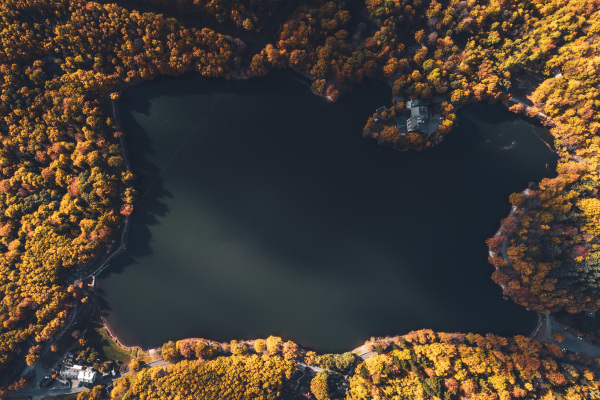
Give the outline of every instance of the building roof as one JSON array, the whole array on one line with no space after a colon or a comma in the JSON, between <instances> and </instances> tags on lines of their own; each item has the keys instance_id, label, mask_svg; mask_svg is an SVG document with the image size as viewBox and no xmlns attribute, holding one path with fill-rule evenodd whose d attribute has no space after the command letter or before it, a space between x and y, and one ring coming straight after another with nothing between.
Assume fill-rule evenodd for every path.
<instances>
[{"instance_id":1,"label":"building roof","mask_svg":"<svg viewBox=\"0 0 600 400\"><path fill-rule=\"evenodd\" d=\"M96 378L97 373L94 371L90 369L86 369L79 372L77 379L78 380L84 382L92 383Z\"/></svg>"},{"instance_id":2,"label":"building roof","mask_svg":"<svg viewBox=\"0 0 600 400\"><path fill-rule=\"evenodd\" d=\"M412 117L407 120L407 130L410 132L417 131L421 131L425 129L426 123L425 118L421 117Z\"/></svg>"},{"instance_id":3,"label":"building roof","mask_svg":"<svg viewBox=\"0 0 600 400\"><path fill-rule=\"evenodd\" d=\"M422 99L414 99L416 100L411 100L407 101L406 106L407 109L411 109L414 107L426 106Z\"/></svg>"},{"instance_id":4,"label":"building roof","mask_svg":"<svg viewBox=\"0 0 600 400\"><path fill-rule=\"evenodd\" d=\"M428 115L428 108L424 106L420 106L416 107L412 107L411 110L411 116L416 117L422 116L425 117Z\"/></svg>"},{"instance_id":5,"label":"building roof","mask_svg":"<svg viewBox=\"0 0 600 400\"><path fill-rule=\"evenodd\" d=\"M79 369L63 365L60 370L60 376L66 379L76 379L81 371L81 367Z\"/></svg>"},{"instance_id":6,"label":"building roof","mask_svg":"<svg viewBox=\"0 0 600 400\"><path fill-rule=\"evenodd\" d=\"M408 118L406 116L400 115L397 118L397 124L396 126L398 130L401 135L406 135L404 134L408 133L407 126L407 122Z\"/></svg>"}]
</instances>

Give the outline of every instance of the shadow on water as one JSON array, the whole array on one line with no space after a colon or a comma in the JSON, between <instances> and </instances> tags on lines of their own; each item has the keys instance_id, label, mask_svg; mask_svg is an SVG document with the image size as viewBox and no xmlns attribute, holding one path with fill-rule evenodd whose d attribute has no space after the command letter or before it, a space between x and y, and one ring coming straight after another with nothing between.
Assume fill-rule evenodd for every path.
<instances>
[{"instance_id":1,"label":"shadow on water","mask_svg":"<svg viewBox=\"0 0 600 400\"><path fill-rule=\"evenodd\" d=\"M346 350L372 335L397 334L420 328L505 334L526 334L534 327L534 315L502 299L500 289L491 281L485 239L493 235L500 221L509 211L508 195L549 174L544 165L555 159L535 135L541 131L506 114L500 106L473 105L460 110L460 123L440 146L422 153L402 153L379 147L360 136L362 126L374 109L389 102L389 88L378 82L365 82L333 105L311 94L306 84L290 73L276 73L258 81L232 82L204 79L193 75L144 84L124 94L120 107L133 167L138 173L141 198L132 217L128 252L115 260L97 282L105 300L105 316L126 343L155 346L169 339L198 336L222 340L279 333L302 344L329 351Z\"/></svg>"},{"instance_id":2,"label":"shadow on water","mask_svg":"<svg viewBox=\"0 0 600 400\"><path fill-rule=\"evenodd\" d=\"M492 113L490 109L486 110L481 108L482 104L474 104L466 108L479 107L478 112L469 113L472 117L472 118L487 124L494 124L506 122L510 122L518 124L525 122L529 124L531 128L535 130L536 136L541 140L547 144L550 148L554 148L554 138L547 129L546 130L539 119L528 117L524 115L518 115L509 111L503 106L494 107ZM464 109L458 111L458 117L465 112ZM541 129L534 129L535 128L543 128Z\"/></svg>"}]
</instances>

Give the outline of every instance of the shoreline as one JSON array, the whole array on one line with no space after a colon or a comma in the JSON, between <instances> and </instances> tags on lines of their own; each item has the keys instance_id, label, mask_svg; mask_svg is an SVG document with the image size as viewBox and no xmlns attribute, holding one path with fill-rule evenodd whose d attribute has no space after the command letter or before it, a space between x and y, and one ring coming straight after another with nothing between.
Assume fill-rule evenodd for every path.
<instances>
[{"instance_id":1,"label":"shoreline","mask_svg":"<svg viewBox=\"0 0 600 400\"><path fill-rule=\"evenodd\" d=\"M522 119L530 119L539 123L548 129L549 135L556 140L549 127L556 126L556 122L541 112L538 112L534 115L527 115L532 110L539 110L534 106L530 106L509 92L510 100L502 104L509 112L514 113ZM499 251L494 251L491 245L487 245L489 258L502 258L507 264L509 273L515 274L510 262L510 257L506 254L508 243L512 233L506 233L500 247ZM492 238L496 238L504 235L502 221L508 218L515 218L515 224L535 205L520 207L511 205L511 209L508 215L502 220L499 227ZM541 329L546 320L545 315L551 316L552 314L544 314L538 311L535 311L538 319L538 323L530 335L531 338L535 338L540 335ZM506 285L498 284L502 290L502 294L515 304L519 305L515 300L511 294L507 293L506 289ZM541 137L540 138L554 154L558 154L558 150L555 148L554 143L549 143ZM530 182L527 188L520 192L527 197L528 196L534 183ZM509 108L517 104L523 106L522 110L517 112ZM553 344L552 337L544 337L545 340L535 339ZM490 263L494 267L494 271L501 272L499 267ZM536 89L531 89L527 99ZM541 335L547 336L543 331ZM546 122L550 123L547 127Z\"/></svg>"},{"instance_id":2,"label":"shoreline","mask_svg":"<svg viewBox=\"0 0 600 400\"><path fill-rule=\"evenodd\" d=\"M139 351L148 352L155 351L161 347L145 349L138 345L128 345L123 342L104 316L98 313L100 321L103 327L118 346L129 351L136 349ZM130 217L126 216L124 220L124 226L121 232L121 246L106 258L100 267L96 269L93 275L103 270L107 265L108 261L121 254L127 250L127 243ZM109 98L112 109L114 122L117 127L123 131L115 100ZM126 143L123 135L120 140L127 171L133 171L130 167ZM250 79L260 78L265 76L243 76L235 73L228 78L221 78L236 81L244 81ZM120 93L133 87L149 81L137 80L125 84L119 92ZM225 344L229 342L220 342L215 340L203 338L184 338L174 341L197 340L203 340L208 343ZM314 81L314 78L296 68L290 67L291 72L298 74L309 81ZM532 333L528 336L532 337L539 331L541 318L538 312L538 322ZM512 216L520 210L513 205L508 217ZM240 343L252 343L257 339L240 339ZM465 104L459 105L455 105L455 109L478 102L472 101ZM510 108L512 99L505 103L501 103L506 109ZM364 344L356 348L347 352L354 352L366 346ZM502 231L502 226L496 232L494 237L501 235ZM319 97L327 99L326 96L315 93L311 88L311 92ZM386 336L380 339L392 338L397 336ZM522 113L515 113L522 117L527 117ZM494 253L490 248L489 253L491 257ZM308 351L312 350L299 346L303 350ZM505 286L501 286L504 294ZM306 84L310 87L310 83L306 81ZM525 189L524 193L529 191L529 189ZM94 297L97 295L94 290ZM494 267L497 271L499 267ZM396 335L403 337L406 335ZM455 334L464 334L462 333L452 333ZM525 210L521 216L525 214ZM542 118L535 118L539 120Z\"/></svg>"},{"instance_id":3,"label":"shoreline","mask_svg":"<svg viewBox=\"0 0 600 400\"><path fill-rule=\"evenodd\" d=\"M99 316L100 321L102 324L103 329L105 329L110 338L121 348L128 351L136 350L146 352L153 350L154 349L149 349L145 350L139 346L129 346L125 345L113 331L107 321L105 317Z\"/></svg>"}]
</instances>

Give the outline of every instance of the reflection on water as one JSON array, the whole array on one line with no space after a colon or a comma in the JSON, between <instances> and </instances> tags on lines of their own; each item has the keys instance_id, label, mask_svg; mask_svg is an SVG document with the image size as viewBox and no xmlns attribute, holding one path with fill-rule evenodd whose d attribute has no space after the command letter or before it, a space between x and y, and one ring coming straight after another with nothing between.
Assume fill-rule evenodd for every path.
<instances>
[{"instance_id":1,"label":"reflection on water","mask_svg":"<svg viewBox=\"0 0 600 400\"><path fill-rule=\"evenodd\" d=\"M198 336L222 340L278 334L314 348L331 351L347 350L373 335L396 334L422 328L450 331L494 332L500 334L528 333L534 325L534 315L502 299L499 288L491 281L485 242L509 211L508 195L551 173L545 167L555 159L539 136L543 130L516 119L499 106L474 105L461 110L457 127L441 146L420 154L402 153L379 147L361 137L362 126L374 109L389 102L389 90L379 82L364 83L333 105L311 94L307 86L289 73L281 73L256 81L228 82L192 76L144 84L124 93L120 106L133 166L140 177L139 189L142 196L132 220L128 252L117 259L99 280L108 320L126 343L155 346L169 339Z\"/></svg>"}]
</instances>

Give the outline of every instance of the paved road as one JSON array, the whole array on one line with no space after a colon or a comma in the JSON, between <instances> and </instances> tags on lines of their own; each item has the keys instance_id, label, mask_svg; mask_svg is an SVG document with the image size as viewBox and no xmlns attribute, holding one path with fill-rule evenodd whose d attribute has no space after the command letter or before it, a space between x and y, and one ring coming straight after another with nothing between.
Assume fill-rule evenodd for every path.
<instances>
[{"instance_id":1,"label":"paved road","mask_svg":"<svg viewBox=\"0 0 600 400\"><path fill-rule=\"evenodd\" d=\"M511 96L511 101L518 103L524 106L526 110L528 110L533 107L528 104L513 96L512 98ZM538 116L542 117L543 118L548 118L546 115L541 112L538 112Z\"/></svg>"},{"instance_id":2,"label":"paved road","mask_svg":"<svg viewBox=\"0 0 600 400\"><path fill-rule=\"evenodd\" d=\"M89 389L85 387L70 388L60 389L43 389L38 386L39 381L36 379L28 388L15 392L14 391L14 395L19 396L23 396L25 397L30 396L34 400L39 400L53 396L57 396L61 395L78 393Z\"/></svg>"},{"instance_id":3,"label":"paved road","mask_svg":"<svg viewBox=\"0 0 600 400\"><path fill-rule=\"evenodd\" d=\"M147 364L145 365L149 368L155 367L168 365L169 363L163 360L158 360L160 361L155 361Z\"/></svg>"},{"instance_id":4,"label":"paved road","mask_svg":"<svg viewBox=\"0 0 600 400\"><path fill-rule=\"evenodd\" d=\"M303 370L310 369L313 371L318 373L319 372L325 371L333 373L336 373L333 371L329 370L313 365L307 364L303 362L297 362L296 364L300 367L299 369Z\"/></svg>"},{"instance_id":5,"label":"paved road","mask_svg":"<svg viewBox=\"0 0 600 400\"><path fill-rule=\"evenodd\" d=\"M54 389L45 389L39 388L39 382L48 372L37 366L34 366L37 374L36 378L29 387L13 393L18 396L31 396L33 400L39 400L43 398L47 398L61 395L78 393L89 389L84 386L74 388ZM121 375L114 377L110 376L99 379L94 383L107 386L109 385L121 377L128 375L130 371ZM163 360L159 360L146 364L145 367L150 368L168 365L169 363Z\"/></svg>"},{"instance_id":6,"label":"paved road","mask_svg":"<svg viewBox=\"0 0 600 400\"><path fill-rule=\"evenodd\" d=\"M597 358L600 357L600 345L587 342L581 339L569 332L557 322L555 320L551 315L543 315L547 342L552 342L552 334L555 332L562 333L566 338L564 342L556 345L573 353L586 355Z\"/></svg>"},{"instance_id":7,"label":"paved road","mask_svg":"<svg viewBox=\"0 0 600 400\"><path fill-rule=\"evenodd\" d=\"M377 354L375 351L369 351L361 354L357 354L357 357L363 359L361 360L365 360L371 356Z\"/></svg>"}]
</instances>

